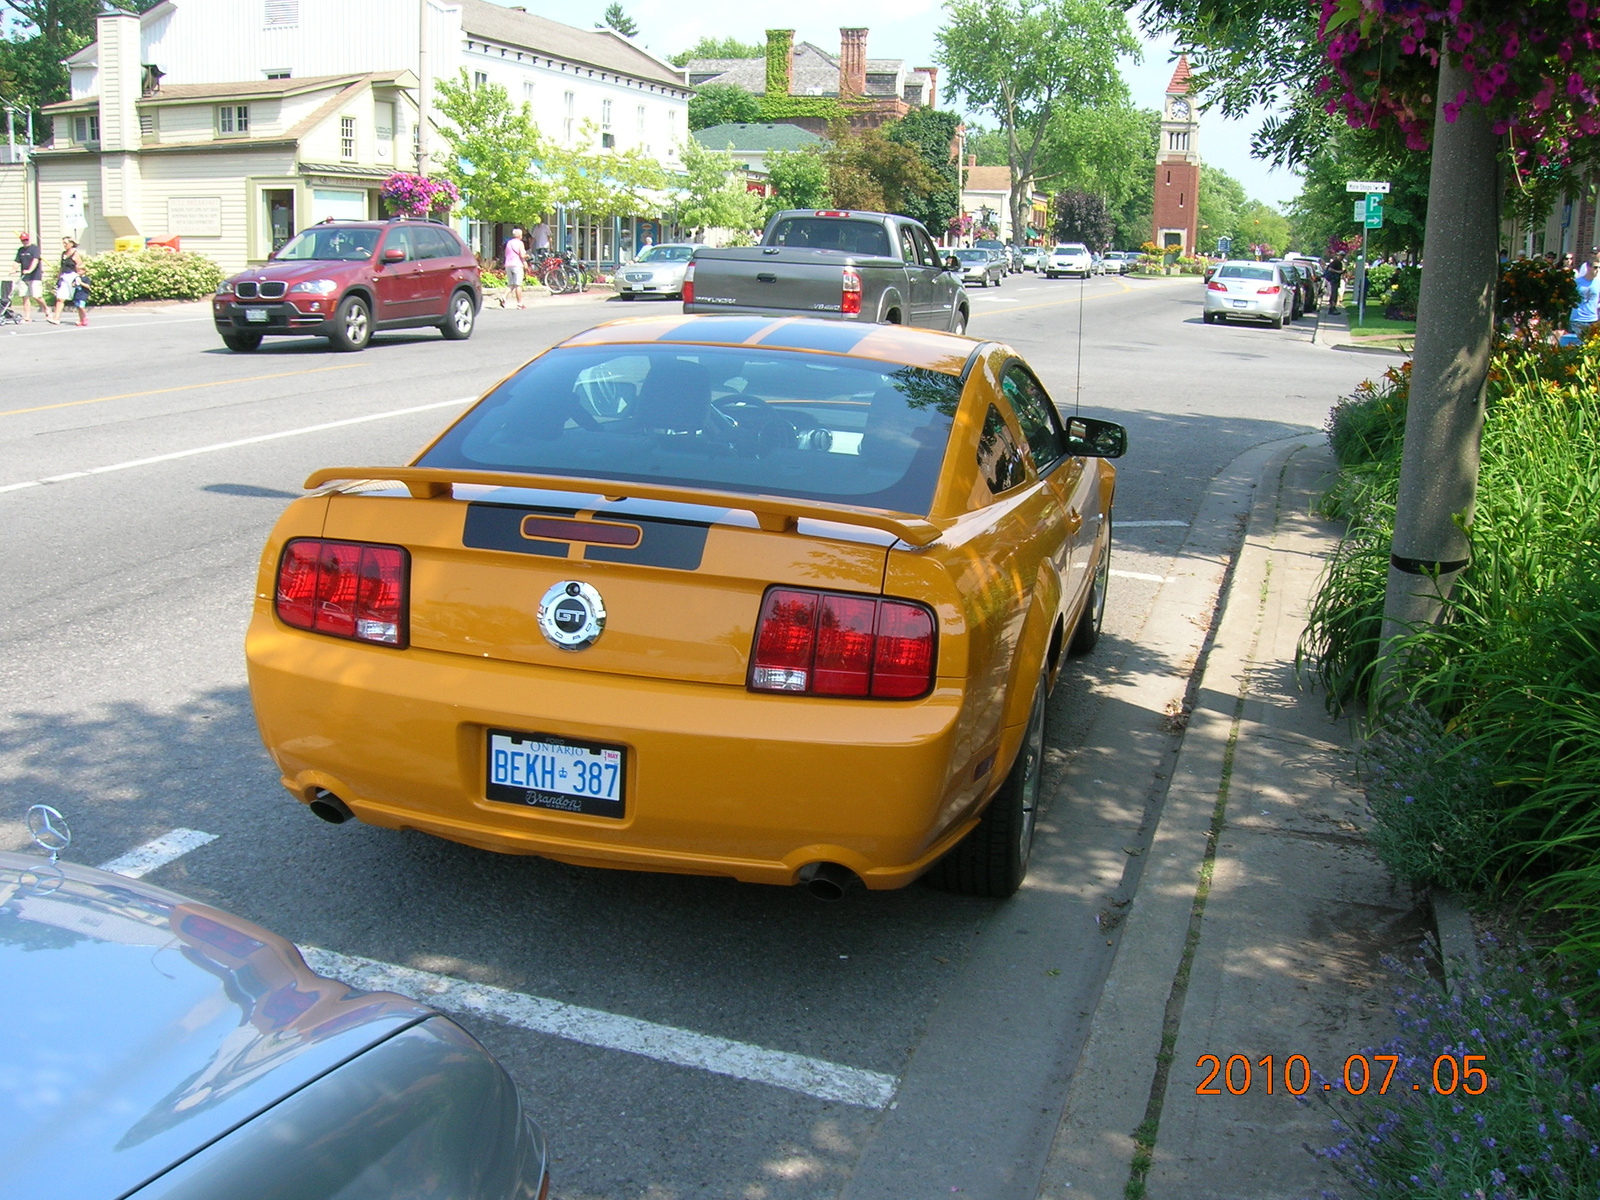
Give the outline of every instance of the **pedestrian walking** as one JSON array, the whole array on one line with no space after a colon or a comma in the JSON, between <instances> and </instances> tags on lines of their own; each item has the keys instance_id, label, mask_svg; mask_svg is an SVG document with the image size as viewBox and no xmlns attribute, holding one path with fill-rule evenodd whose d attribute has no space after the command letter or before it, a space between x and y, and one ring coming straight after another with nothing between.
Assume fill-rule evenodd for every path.
<instances>
[{"instance_id":1,"label":"pedestrian walking","mask_svg":"<svg viewBox=\"0 0 1600 1200\"><path fill-rule=\"evenodd\" d=\"M1575 274L1575 280L1580 302L1570 313L1569 328L1582 340L1591 332L1600 313L1597 309L1597 301L1600 297L1600 275L1597 271L1597 263L1600 259L1600 246L1592 249L1586 261L1579 266Z\"/></svg>"},{"instance_id":2,"label":"pedestrian walking","mask_svg":"<svg viewBox=\"0 0 1600 1200\"><path fill-rule=\"evenodd\" d=\"M42 257L38 246L33 243L29 232L20 232L19 237L20 245L14 257L19 278L19 289L22 299L22 321L27 324L32 322L31 310L33 301L38 300L42 316L47 310L43 295L42 270Z\"/></svg>"},{"instance_id":3,"label":"pedestrian walking","mask_svg":"<svg viewBox=\"0 0 1600 1200\"><path fill-rule=\"evenodd\" d=\"M1329 315L1336 315L1342 311L1338 307L1341 285L1345 269L1345 265L1341 256L1336 253L1331 256L1324 269L1324 279L1329 289Z\"/></svg>"},{"instance_id":4,"label":"pedestrian walking","mask_svg":"<svg viewBox=\"0 0 1600 1200\"><path fill-rule=\"evenodd\" d=\"M84 326L88 324L86 309L88 298L87 278L84 260L76 241L70 237L62 237L62 252L55 294L54 315L48 319L50 323L59 325L63 306L70 301L78 311L77 325Z\"/></svg>"},{"instance_id":5,"label":"pedestrian walking","mask_svg":"<svg viewBox=\"0 0 1600 1200\"><path fill-rule=\"evenodd\" d=\"M550 229L545 217L541 216L539 222L531 231L533 248L537 253L537 257L542 258L549 248L550 244Z\"/></svg>"},{"instance_id":6,"label":"pedestrian walking","mask_svg":"<svg viewBox=\"0 0 1600 1200\"><path fill-rule=\"evenodd\" d=\"M523 301L523 287L527 261L527 252L522 237L523 230L519 227L513 229L510 237L505 244L504 258L507 280L512 298L519 309L525 309L526 305ZM504 308L504 298L500 304Z\"/></svg>"}]
</instances>

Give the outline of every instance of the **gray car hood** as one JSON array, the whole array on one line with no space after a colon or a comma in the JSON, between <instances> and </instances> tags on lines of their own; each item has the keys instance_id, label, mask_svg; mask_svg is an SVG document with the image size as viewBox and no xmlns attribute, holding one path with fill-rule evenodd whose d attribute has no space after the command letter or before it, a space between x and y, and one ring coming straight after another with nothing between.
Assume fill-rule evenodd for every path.
<instances>
[{"instance_id":1,"label":"gray car hood","mask_svg":"<svg viewBox=\"0 0 1600 1200\"><path fill-rule=\"evenodd\" d=\"M39 858L0 853L0 1132L0 1194L120 1197L342 1062L430 1015L430 1010L393 995L360 993L311 973L290 942L239 918L140 882L63 862L57 871Z\"/></svg>"}]
</instances>

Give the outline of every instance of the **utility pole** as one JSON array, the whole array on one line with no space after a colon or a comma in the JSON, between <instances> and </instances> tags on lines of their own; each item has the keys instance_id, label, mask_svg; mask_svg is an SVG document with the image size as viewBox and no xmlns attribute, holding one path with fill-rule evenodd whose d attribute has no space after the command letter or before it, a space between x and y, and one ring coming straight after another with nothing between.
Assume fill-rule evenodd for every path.
<instances>
[{"instance_id":1,"label":"utility pole","mask_svg":"<svg viewBox=\"0 0 1600 1200\"><path fill-rule=\"evenodd\" d=\"M432 90L429 59L429 0L419 0L419 22L418 31L419 43L418 60L419 96L417 170L420 175L427 175L429 162L428 129L429 117L432 101Z\"/></svg>"},{"instance_id":2,"label":"utility pole","mask_svg":"<svg viewBox=\"0 0 1600 1200\"><path fill-rule=\"evenodd\" d=\"M1493 307L1498 274L1498 142L1482 105L1468 102L1450 122L1441 103L1436 111L1418 320L1380 649L1381 655L1392 656L1395 640L1414 628L1437 621L1456 576L1469 564L1470 544L1466 531L1473 516L1480 461L1480 445L1494 324ZM1441 53L1437 96L1454 96L1471 87L1467 72ZM1382 669L1393 679L1393 662Z\"/></svg>"}]
</instances>

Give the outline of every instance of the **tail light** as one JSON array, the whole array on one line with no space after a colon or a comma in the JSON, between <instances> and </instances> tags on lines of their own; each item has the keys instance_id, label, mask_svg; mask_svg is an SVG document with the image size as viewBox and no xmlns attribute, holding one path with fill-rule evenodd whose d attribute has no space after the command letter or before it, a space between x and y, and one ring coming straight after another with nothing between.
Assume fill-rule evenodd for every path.
<instances>
[{"instance_id":1,"label":"tail light","mask_svg":"<svg viewBox=\"0 0 1600 1200\"><path fill-rule=\"evenodd\" d=\"M306 538L291 540L284 548L277 575L274 611L285 624L317 633L394 647L406 646L405 616L409 569L409 554L400 547Z\"/></svg>"},{"instance_id":2,"label":"tail light","mask_svg":"<svg viewBox=\"0 0 1600 1200\"><path fill-rule=\"evenodd\" d=\"M1281 290L1279 285L1274 284L1269 286L1258 289L1258 294L1267 295L1275 295L1280 294Z\"/></svg>"},{"instance_id":3,"label":"tail light","mask_svg":"<svg viewBox=\"0 0 1600 1200\"><path fill-rule=\"evenodd\" d=\"M861 313L862 297L862 283L860 273L854 267L844 267L842 273L841 314L847 315L857 315Z\"/></svg>"},{"instance_id":4,"label":"tail light","mask_svg":"<svg viewBox=\"0 0 1600 1200\"><path fill-rule=\"evenodd\" d=\"M687 265L681 293L683 303L689 304L694 302L694 274L695 266L692 261Z\"/></svg>"},{"instance_id":5,"label":"tail light","mask_svg":"<svg viewBox=\"0 0 1600 1200\"><path fill-rule=\"evenodd\" d=\"M1226 285L1215 280L1212 280L1207 283L1208 290L1224 292L1228 290Z\"/></svg>"},{"instance_id":6,"label":"tail light","mask_svg":"<svg viewBox=\"0 0 1600 1200\"><path fill-rule=\"evenodd\" d=\"M857 595L773 587L764 600L756 633L748 687L753 691L848 697L908 699L924 696L933 686L935 659L935 629L932 611L919 603Z\"/></svg>"}]
</instances>

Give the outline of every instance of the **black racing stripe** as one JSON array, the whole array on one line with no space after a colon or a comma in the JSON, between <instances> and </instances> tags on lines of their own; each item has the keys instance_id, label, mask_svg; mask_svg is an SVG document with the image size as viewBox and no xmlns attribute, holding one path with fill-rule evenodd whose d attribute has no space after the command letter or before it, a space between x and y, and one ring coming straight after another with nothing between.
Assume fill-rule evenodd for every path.
<instances>
[{"instance_id":1,"label":"black racing stripe","mask_svg":"<svg viewBox=\"0 0 1600 1200\"><path fill-rule=\"evenodd\" d=\"M775 318L700 316L673 327L658 338L658 342L680 342L741 344L772 324Z\"/></svg>"},{"instance_id":2,"label":"black racing stripe","mask_svg":"<svg viewBox=\"0 0 1600 1200\"><path fill-rule=\"evenodd\" d=\"M531 514L570 517L576 516L576 510L569 508L551 508L505 505L473 502L468 504L462 538L463 545L468 547L561 558L567 557L568 543L533 540L522 536L521 529L523 518Z\"/></svg>"},{"instance_id":3,"label":"black racing stripe","mask_svg":"<svg viewBox=\"0 0 1600 1200\"><path fill-rule=\"evenodd\" d=\"M813 350L843 354L848 354L864 339L879 328L876 324L821 321L808 321L782 325L758 343L764 347L803 350Z\"/></svg>"},{"instance_id":4,"label":"black racing stripe","mask_svg":"<svg viewBox=\"0 0 1600 1200\"><path fill-rule=\"evenodd\" d=\"M632 547L585 545L584 561L617 563L693 571L701 565L709 524L661 517L645 517L623 512L600 512L597 516L638 526L643 533L639 544ZM523 518L530 515L575 517L576 509L475 503L468 503L462 541L466 547L559 558L566 558L569 543L525 538L521 533Z\"/></svg>"}]
</instances>

